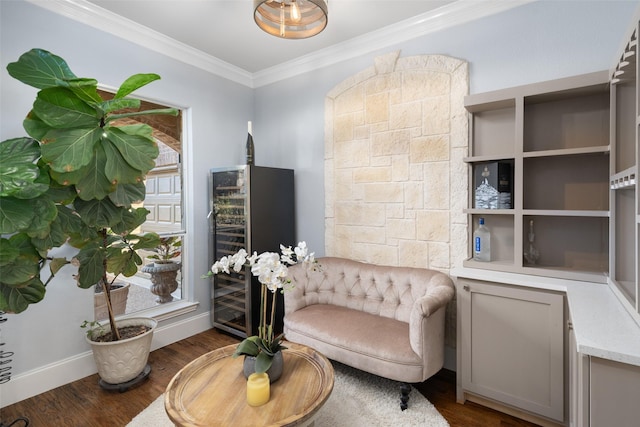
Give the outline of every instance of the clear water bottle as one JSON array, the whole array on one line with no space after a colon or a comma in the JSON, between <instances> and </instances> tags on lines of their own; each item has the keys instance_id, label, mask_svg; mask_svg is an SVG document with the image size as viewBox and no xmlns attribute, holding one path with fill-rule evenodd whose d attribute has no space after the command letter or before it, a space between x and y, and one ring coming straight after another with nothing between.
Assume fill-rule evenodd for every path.
<instances>
[{"instance_id":1,"label":"clear water bottle","mask_svg":"<svg viewBox=\"0 0 640 427\"><path fill-rule=\"evenodd\" d=\"M478 228L474 232L473 236L474 254L474 260L478 261L487 262L491 261L491 248L490 250L491 237L489 229L485 226L484 222L484 218L479 218L479 224Z\"/></svg>"}]
</instances>

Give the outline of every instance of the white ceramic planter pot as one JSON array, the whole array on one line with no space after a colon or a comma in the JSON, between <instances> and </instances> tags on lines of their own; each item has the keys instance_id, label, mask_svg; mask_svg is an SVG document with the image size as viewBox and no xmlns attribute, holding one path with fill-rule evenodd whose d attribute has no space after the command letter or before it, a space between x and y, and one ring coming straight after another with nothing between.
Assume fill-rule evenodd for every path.
<instances>
[{"instance_id":1,"label":"white ceramic planter pot","mask_svg":"<svg viewBox=\"0 0 640 427\"><path fill-rule=\"evenodd\" d=\"M139 317L119 320L116 323L118 328L123 326L140 325L144 325L152 328L145 333L135 337L123 340L112 342L98 342L92 341L87 337L87 341L91 344L95 361L100 378L105 382L109 384L121 384L136 378L144 369L147 363L154 331L158 323L153 318L146 318ZM104 327L105 331L112 331L108 323Z\"/></svg>"}]
</instances>

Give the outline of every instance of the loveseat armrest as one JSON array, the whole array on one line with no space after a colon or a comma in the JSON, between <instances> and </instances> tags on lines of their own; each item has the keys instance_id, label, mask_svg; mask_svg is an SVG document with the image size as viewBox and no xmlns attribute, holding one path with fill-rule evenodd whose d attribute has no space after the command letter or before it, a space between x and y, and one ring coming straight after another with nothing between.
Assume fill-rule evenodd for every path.
<instances>
[{"instance_id":1,"label":"loveseat armrest","mask_svg":"<svg viewBox=\"0 0 640 427\"><path fill-rule=\"evenodd\" d=\"M433 351L432 346L439 347L444 345L444 338L442 334L444 322L444 315L447 304L452 300L455 294L455 287L452 279L444 273L437 273L432 276L429 283L426 294L415 301L411 311L409 323L410 344L414 352L424 358L426 353Z\"/></svg>"},{"instance_id":2,"label":"loveseat armrest","mask_svg":"<svg viewBox=\"0 0 640 427\"><path fill-rule=\"evenodd\" d=\"M297 264L288 268L289 281L290 279L292 284L284 290L284 300L285 304L284 309L285 316L290 313L300 310L309 305L318 304L319 300L318 290L320 285L324 280L324 275L321 273L308 268L302 264Z\"/></svg>"},{"instance_id":3,"label":"loveseat armrest","mask_svg":"<svg viewBox=\"0 0 640 427\"><path fill-rule=\"evenodd\" d=\"M440 273L433 276L430 282L427 293L416 301L414 305L414 310L422 316L428 317L441 308L447 305L453 298L455 294L455 287L452 279L443 273Z\"/></svg>"}]
</instances>

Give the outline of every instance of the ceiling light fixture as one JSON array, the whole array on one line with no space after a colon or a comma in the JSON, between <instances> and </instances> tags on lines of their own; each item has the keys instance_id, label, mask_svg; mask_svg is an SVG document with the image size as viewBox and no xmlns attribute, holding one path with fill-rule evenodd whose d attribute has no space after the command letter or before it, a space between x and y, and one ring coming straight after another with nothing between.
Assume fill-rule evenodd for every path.
<instances>
[{"instance_id":1,"label":"ceiling light fixture","mask_svg":"<svg viewBox=\"0 0 640 427\"><path fill-rule=\"evenodd\" d=\"M254 0L254 20L261 29L270 34L278 37L290 39L299 39L311 37L316 35L323 31L327 24L328 18L328 10L327 1L323 0Z\"/></svg>"}]
</instances>

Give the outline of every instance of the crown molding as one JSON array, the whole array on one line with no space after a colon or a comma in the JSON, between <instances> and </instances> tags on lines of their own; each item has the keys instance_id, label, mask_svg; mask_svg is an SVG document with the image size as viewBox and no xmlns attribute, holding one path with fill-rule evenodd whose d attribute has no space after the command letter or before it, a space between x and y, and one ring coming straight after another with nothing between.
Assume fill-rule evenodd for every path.
<instances>
[{"instance_id":1,"label":"crown molding","mask_svg":"<svg viewBox=\"0 0 640 427\"><path fill-rule=\"evenodd\" d=\"M119 37L182 62L243 85L251 87L253 78L251 73L187 45L156 31L102 8L85 0L26 0L26 1L58 14Z\"/></svg>"},{"instance_id":2,"label":"crown molding","mask_svg":"<svg viewBox=\"0 0 640 427\"><path fill-rule=\"evenodd\" d=\"M97 6L85 0L25 0L28 2L111 34L221 77L252 88L256 88L334 64L431 33L439 31L527 4L538 0L487 0L483 1L461 0L400 22L278 65L253 73L235 66L171 38Z\"/></svg>"},{"instance_id":3,"label":"crown molding","mask_svg":"<svg viewBox=\"0 0 640 427\"><path fill-rule=\"evenodd\" d=\"M266 85L334 64L431 33L439 31L481 18L506 11L539 0L485 0L481 1L467 0L460 0L434 10L421 14L400 22L346 41L264 70L259 71L253 74L253 82L255 88Z\"/></svg>"}]
</instances>

